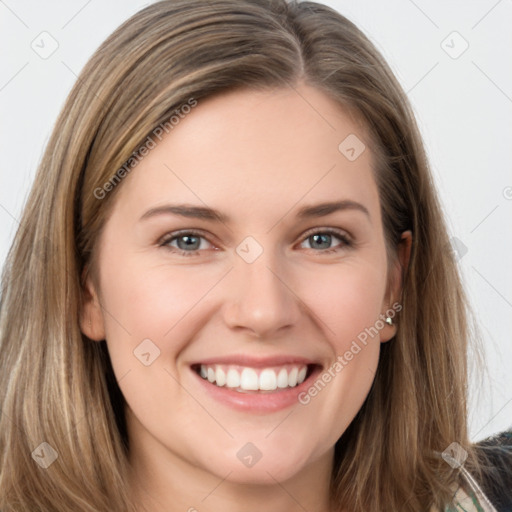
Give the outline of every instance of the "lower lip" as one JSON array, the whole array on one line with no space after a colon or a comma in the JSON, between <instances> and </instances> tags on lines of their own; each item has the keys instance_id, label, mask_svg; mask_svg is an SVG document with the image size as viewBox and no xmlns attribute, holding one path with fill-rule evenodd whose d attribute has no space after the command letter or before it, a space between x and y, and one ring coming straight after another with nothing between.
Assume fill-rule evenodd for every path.
<instances>
[{"instance_id":1,"label":"lower lip","mask_svg":"<svg viewBox=\"0 0 512 512\"><path fill-rule=\"evenodd\" d=\"M300 402L297 396L308 389L315 378L321 371L320 366L315 366L310 375L299 385L292 388L286 388L280 391L266 392L250 392L244 393L230 388L217 386L204 379L192 369L191 370L194 376L198 379L205 390L210 396L219 402L241 411L248 412L257 412L268 413L282 410Z\"/></svg>"}]
</instances>

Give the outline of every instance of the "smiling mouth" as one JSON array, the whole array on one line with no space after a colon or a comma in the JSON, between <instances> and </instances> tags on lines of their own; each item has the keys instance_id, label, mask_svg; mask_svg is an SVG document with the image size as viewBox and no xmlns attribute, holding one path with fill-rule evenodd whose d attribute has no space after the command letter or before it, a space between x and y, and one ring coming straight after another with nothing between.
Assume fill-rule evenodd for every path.
<instances>
[{"instance_id":1,"label":"smiling mouth","mask_svg":"<svg viewBox=\"0 0 512 512\"><path fill-rule=\"evenodd\" d=\"M315 364L289 364L263 368L256 368L238 365L214 364L196 364L191 367L200 377L216 387L226 388L243 393L278 393L296 387L304 382L319 366Z\"/></svg>"}]
</instances>

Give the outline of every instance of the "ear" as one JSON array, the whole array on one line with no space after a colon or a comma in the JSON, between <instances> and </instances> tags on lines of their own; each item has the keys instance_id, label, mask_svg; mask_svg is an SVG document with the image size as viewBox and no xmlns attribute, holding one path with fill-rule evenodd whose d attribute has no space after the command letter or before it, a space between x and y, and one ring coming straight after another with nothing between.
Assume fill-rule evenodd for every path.
<instances>
[{"instance_id":1,"label":"ear","mask_svg":"<svg viewBox=\"0 0 512 512\"><path fill-rule=\"evenodd\" d=\"M402 307L399 301L401 295L403 283L403 276L409 264L412 244L412 232L408 230L403 232L397 248L397 258L390 277L391 286L388 291L386 300L384 306L383 317L387 317L386 311L392 311L395 313L392 319L393 325L386 324L380 333L380 342L387 342L395 336L397 331L397 318ZM396 308L392 306L396 304Z\"/></svg>"},{"instance_id":2,"label":"ear","mask_svg":"<svg viewBox=\"0 0 512 512\"><path fill-rule=\"evenodd\" d=\"M96 341L101 341L105 339L105 335L104 322L101 305L100 304L98 292L91 276L85 267L82 282L84 283L82 288L83 298L80 314L80 324L81 332L86 335L89 339Z\"/></svg>"}]
</instances>

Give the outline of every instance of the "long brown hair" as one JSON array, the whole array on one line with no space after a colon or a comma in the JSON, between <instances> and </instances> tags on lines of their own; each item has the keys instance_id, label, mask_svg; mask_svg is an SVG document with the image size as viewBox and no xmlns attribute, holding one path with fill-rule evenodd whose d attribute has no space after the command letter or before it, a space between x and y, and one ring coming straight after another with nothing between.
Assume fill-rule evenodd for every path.
<instances>
[{"instance_id":1,"label":"long brown hair","mask_svg":"<svg viewBox=\"0 0 512 512\"><path fill-rule=\"evenodd\" d=\"M469 453L468 467L477 464L467 433L467 305L423 146L408 99L385 61L367 37L343 15L319 3L276 0L166 0L150 5L125 22L97 50L82 71L63 108L47 146L4 269L0 318L0 454L0 509L4 512L32 510L90 512L135 510L128 497L128 443L123 414L123 400L113 374L105 344L92 342L79 331L83 272L93 267L96 242L122 180L106 194L98 194L152 133L186 103L240 87L269 90L305 82L359 115L370 132L389 258L394 259L402 231L411 229L414 243L408 269L404 274L402 304L395 338L382 346L378 369L372 389L359 413L336 445L332 489L333 508L355 511L424 511L431 505L441 508L449 502L457 472L438 455L455 441ZM50 445L58 458L45 469L35 462Z\"/></svg>"}]
</instances>

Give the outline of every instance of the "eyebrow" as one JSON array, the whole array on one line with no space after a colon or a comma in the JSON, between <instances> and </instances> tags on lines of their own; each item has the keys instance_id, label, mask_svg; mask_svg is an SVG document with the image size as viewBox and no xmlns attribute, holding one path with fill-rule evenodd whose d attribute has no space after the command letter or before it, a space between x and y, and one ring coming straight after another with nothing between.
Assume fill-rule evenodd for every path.
<instances>
[{"instance_id":1,"label":"eyebrow","mask_svg":"<svg viewBox=\"0 0 512 512\"><path fill-rule=\"evenodd\" d=\"M227 223L231 222L230 217L216 209L185 204L167 204L159 207L152 208L147 211L140 217L140 221L160 215L175 215L190 218ZM301 219L323 217L335 212L348 210L359 211L363 213L370 219L370 214L367 208L363 205L357 202L350 200L339 200L341 201L327 202L304 206L298 210L297 217Z\"/></svg>"}]
</instances>

